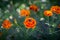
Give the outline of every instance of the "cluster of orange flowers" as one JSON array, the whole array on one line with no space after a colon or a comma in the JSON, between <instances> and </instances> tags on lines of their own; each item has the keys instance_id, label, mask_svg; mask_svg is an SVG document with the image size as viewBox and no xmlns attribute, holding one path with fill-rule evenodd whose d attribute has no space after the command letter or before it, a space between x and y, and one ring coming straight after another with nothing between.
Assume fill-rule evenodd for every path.
<instances>
[{"instance_id":1,"label":"cluster of orange flowers","mask_svg":"<svg viewBox=\"0 0 60 40\"><path fill-rule=\"evenodd\" d=\"M36 24L36 20L34 18L28 17L27 17L23 23L24 24L26 28L30 29L31 28L35 28ZM60 7L58 6L53 6L52 5L51 10L45 10L44 13L45 16L52 16L53 14L53 12L57 14L60 14ZM3 27L7 29L9 29L11 26L11 22L8 20L4 20L2 24ZM20 16L29 16L30 15L30 11L26 9L22 9L20 12ZM36 12L38 11L38 7L35 5L30 5L29 9L30 7L30 10L32 10Z\"/></svg>"},{"instance_id":2,"label":"cluster of orange flowers","mask_svg":"<svg viewBox=\"0 0 60 40\"><path fill-rule=\"evenodd\" d=\"M29 29L30 28L35 28L36 22L37 21L33 18L30 17L26 18L24 22L23 22L25 26L25 27ZM11 22L8 20L4 20L2 24L3 28L8 29L11 27ZM21 17L25 16L29 16L30 15L30 11L29 10L25 9L22 9L20 12L20 16L23 16ZM39 8L35 5L32 5L31 4L30 9L31 10L37 11L38 9Z\"/></svg>"},{"instance_id":3,"label":"cluster of orange flowers","mask_svg":"<svg viewBox=\"0 0 60 40\"><path fill-rule=\"evenodd\" d=\"M57 14L60 14L60 7L58 6L52 6L50 10L45 10L44 13L45 16L53 16L53 12ZM35 28L36 22L36 20L32 18L29 18L29 17L25 19L24 24L26 28ZM25 9L22 9L20 13L20 16L29 16L30 15L30 11ZM38 11L38 7L35 5L30 5L29 9L34 11L37 12Z\"/></svg>"},{"instance_id":4,"label":"cluster of orange flowers","mask_svg":"<svg viewBox=\"0 0 60 40\"><path fill-rule=\"evenodd\" d=\"M35 28L36 24L36 20L33 18L29 17L27 18L26 18L24 22L23 22L26 28L30 29L31 28ZM30 15L30 11L26 9L22 9L20 12L20 16L29 16ZM35 5L31 5L29 8L29 9L34 11L37 12L38 11L38 7Z\"/></svg>"},{"instance_id":5,"label":"cluster of orange flowers","mask_svg":"<svg viewBox=\"0 0 60 40\"><path fill-rule=\"evenodd\" d=\"M44 13L45 16L52 16L54 14L52 13L60 14L60 7L58 6L52 6L50 10L45 10Z\"/></svg>"},{"instance_id":6,"label":"cluster of orange flowers","mask_svg":"<svg viewBox=\"0 0 60 40\"><path fill-rule=\"evenodd\" d=\"M31 10L35 11L36 13L38 11L38 7L36 5L32 5L28 8L31 9L29 10L25 9L22 9L20 12L20 16L29 16L30 14L30 10Z\"/></svg>"}]
</instances>

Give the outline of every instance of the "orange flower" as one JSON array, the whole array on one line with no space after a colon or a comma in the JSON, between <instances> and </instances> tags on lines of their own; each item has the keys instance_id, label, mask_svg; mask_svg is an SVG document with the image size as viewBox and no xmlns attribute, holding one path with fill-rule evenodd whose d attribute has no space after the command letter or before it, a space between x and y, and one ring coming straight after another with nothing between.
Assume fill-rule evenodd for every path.
<instances>
[{"instance_id":1,"label":"orange flower","mask_svg":"<svg viewBox=\"0 0 60 40\"><path fill-rule=\"evenodd\" d=\"M30 28L35 28L36 24L36 20L32 18L26 18L24 22L25 27L29 29Z\"/></svg>"},{"instance_id":2,"label":"orange flower","mask_svg":"<svg viewBox=\"0 0 60 40\"><path fill-rule=\"evenodd\" d=\"M60 7L58 7L56 11L56 14L60 14Z\"/></svg>"},{"instance_id":3,"label":"orange flower","mask_svg":"<svg viewBox=\"0 0 60 40\"><path fill-rule=\"evenodd\" d=\"M38 7L35 5L31 5L30 8L30 10L34 10L35 12L38 11Z\"/></svg>"},{"instance_id":4,"label":"orange flower","mask_svg":"<svg viewBox=\"0 0 60 40\"><path fill-rule=\"evenodd\" d=\"M51 9L52 12L56 12L56 11L58 7L59 6L52 6Z\"/></svg>"},{"instance_id":5,"label":"orange flower","mask_svg":"<svg viewBox=\"0 0 60 40\"><path fill-rule=\"evenodd\" d=\"M4 20L2 24L3 28L9 29L11 26L11 22L8 20Z\"/></svg>"},{"instance_id":6,"label":"orange flower","mask_svg":"<svg viewBox=\"0 0 60 40\"><path fill-rule=\"evenodd\" d=\"M51 11L47 10L45 10L44 13L45 16L52 16L53 14Z\"/></svg>"},{"instance_id":7,"label":"orange flower","mask_svg":"<svg viewBox=\"0 0 60 40\"><path fill-rule=\"evenodd\" d=\"M20 16L29 16L30 15L30 11L25 9L22 9L20 12Z\"/></svg>"},{"instance_id":8,"label":"orange flower","mask_svg":"<svg viewBox=\"0 0 60 40\"><path fill-rule=\"evenodd\" d=\"M51 11L57 13L55 14L60 14L60 7L58 6L52 6L51 9Z\"/></svg>"}]
</instances>

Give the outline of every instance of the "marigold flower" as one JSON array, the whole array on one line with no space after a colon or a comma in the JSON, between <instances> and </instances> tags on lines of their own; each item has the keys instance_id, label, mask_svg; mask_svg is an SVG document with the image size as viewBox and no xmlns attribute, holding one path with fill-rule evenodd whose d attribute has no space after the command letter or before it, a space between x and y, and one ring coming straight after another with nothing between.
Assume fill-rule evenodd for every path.
<instances>
[{"instance_id":1,"label":"marigold flower","mask_svg":"<svg viewBox=\"0 0 60 40\"><path fill-rule=\"evenodd\" d=\"M56 11L58 7L59 6L52 6L51 9L52 12L56 12Z\"/></svg>"},{"instance_id":2,"label":"marigold flower","mask_svg":"<svg viewBox=\"0 0 60 40\"><path fill-rule=\"evenodd\" d=\"M30 11L25 9L22 9L20 12L20 16L29 16L30 15Z\"/></svg>"},{"instance_id":3,"label":"marigold flower","mask_svg":"<svg viewBox=\"0 0 60 40\"><path fill-rule=\"evenodd\" d=\"M38 11L38 7L35 5L30 5L29 9L30 7L30 10L32 10L36 12Z\"/></svg>"},{"instance_id":4,"label":"marigold flower","mask_svg":"<svg viewBox=\"0 0 60 40\"><path fill-rule=\"evenodd\" d=\"M60 7L58 6L52 6L51 9L51 11L57 13L55 14L60 14Z\"/></svg>"},{"instance_id":5,"label":"marigold flower","mask_svg":"<svg viewBox=\"0 0 60 40\"><path fill-rule=\"evenodd\" d=\"M60 14L60 7L58 7L56 11L56 14Z\"/></svg>"},{"instance_id":6,"label":"marigold flower","mask_svg":"<svg viewBox=\"0 0 60 40\"><path fill-rule=\"evenodd\" d=\"M2 24L3 28L9 29L11 26L11 22L8 20L4 20Z\"/></svg>"},{"instance_id":7,"label":"marigold flower","mask_svg":"<svg viewBox=\"0 0 60 40\"><path fill-rule=\"evenodd\" d=\"M30 28L35 28L36 24L36 20L32 18L26 18L24 22L25 27L29 29Z\"/></svg>"},{"instance_id":8,"label":"marigold flower","mask_svg":"<svg viewBox=\"0 0 60 40\"><path fill-rule=\"evenodd\" d=\"M45 16L52 16L53 14L51 11L47 10L45 10L44 13Z\"/></svg>"}]
</instances>

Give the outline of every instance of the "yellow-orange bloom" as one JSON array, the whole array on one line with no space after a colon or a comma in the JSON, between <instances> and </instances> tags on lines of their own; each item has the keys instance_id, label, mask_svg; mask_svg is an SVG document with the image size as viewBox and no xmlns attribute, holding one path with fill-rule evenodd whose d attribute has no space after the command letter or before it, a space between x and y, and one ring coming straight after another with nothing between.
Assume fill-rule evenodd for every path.
<instances>
[{"instance_id":1,"label":"yellow-orange bloom","mask_svg":"<svg viewBox=\"0 0 60 40\"><path fill-rule=\"evenodd\" d=\"M25 27L29 29L30 28L35 28L36 24L36 20L32 18L28 17L30 18L26 18L24 22Z\"/></svg>"},{"instance_id":2,"label":"yellow-orange bloom","mask_svg":"<svg viewBox=\"0 0 60 40\"><path fill-rule=\"evenodd\" d=\"M30 11L25 9L22 9L20 12L20 16L29 16L30 15Z\"/></svg>"},{"instance_id":3,"label":"yellow-orange bloom","mask_svg":"<svg viewBox=\"0 0 60 40\"><path fill-rule=\"evenodd\" d=\"M29 9L30 7L30 10L32 10L36 12L38 11L38 7L35 5L30 5Z\"/></svg>"},{"instance_id":4,"label":"yellow-orange bloom","mask_svg":"<svg viewBox=\"0 0 60 40\"><path fill-rule=\"evenodd\" d=\"M2 24L3 28L8 29L11 27L11 22L8 20L4 20Z\"/></svg>"},{"instance_id":5,"label":"yellow-orange bloom","mask_svg":"<svg viewBox=\"0 0 60 40\"><path fill-rule=\"evenodd\" d=\"M45 16L52 16L53 15L52 11L48 10L45 10L44 13Z\"/></svg>"}]
</instances>

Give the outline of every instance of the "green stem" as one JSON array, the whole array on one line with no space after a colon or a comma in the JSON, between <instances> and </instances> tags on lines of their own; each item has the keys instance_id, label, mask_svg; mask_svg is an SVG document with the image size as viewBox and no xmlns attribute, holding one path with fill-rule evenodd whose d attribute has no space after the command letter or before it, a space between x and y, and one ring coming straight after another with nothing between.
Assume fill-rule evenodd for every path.
<instances>
[{"instance_id":1,"label":"green stem","mask_svg":"<svg viewBox=\"0 0 60 40\"><path fill-rule=\"evenodd\" d=\"M23 31L20 25L16 24L18 26L19 26L22 31Z\"/></svg>"}]
</instances>

